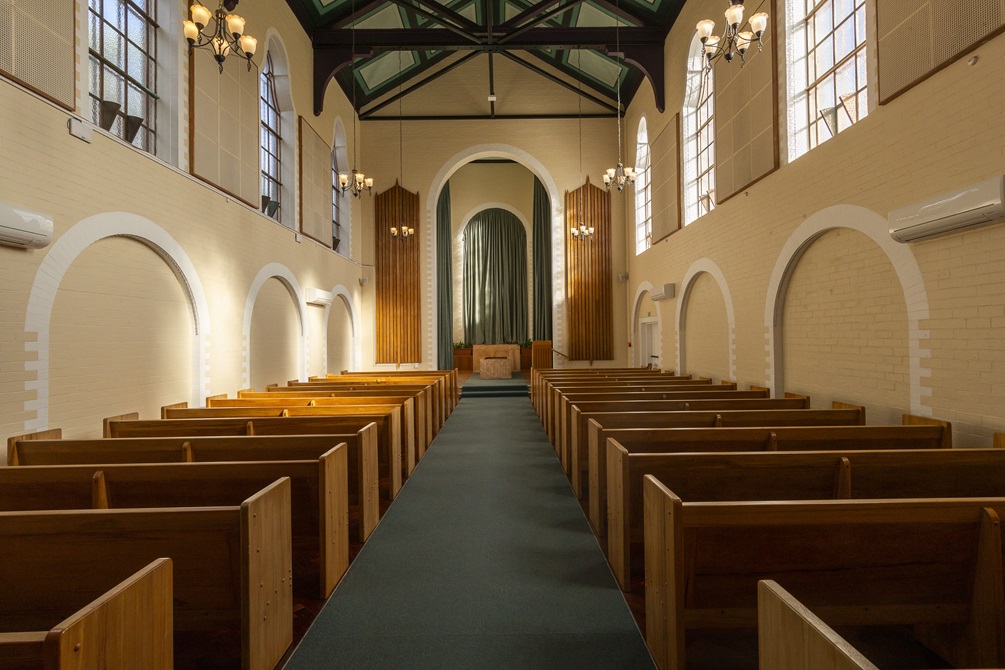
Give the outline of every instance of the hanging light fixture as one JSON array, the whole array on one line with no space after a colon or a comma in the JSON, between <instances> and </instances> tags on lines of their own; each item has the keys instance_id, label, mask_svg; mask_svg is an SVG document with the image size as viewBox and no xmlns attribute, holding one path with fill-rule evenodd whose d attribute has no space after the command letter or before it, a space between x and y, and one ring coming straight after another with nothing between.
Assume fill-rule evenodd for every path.
<instances>
[{"instance_id":1,"label":"hanging light fixture","mask_svg":"<svg viewBox=\"0 0 1005 670\"><path fill-rule=\"evenodd\" d=\"M607 169L603 177L606 188L610 190L612 183L620 193L626 184L634 184L637 175L633 167L624 167L621 159L622 150L621 108L620 87L623 55L620 50L619 28L620 24L620 13L619 2L616 2L615 26L616 30L616 53L619 67L616 84L617 98L617 112L618 150L616 167Z\"/></svg>"},{"instance_id":2,"label":"hanging light fixture","mask_svg":"<svg viewBox=\"0 0 1005 670\"><path fill-rule=\"evenodd\" d=\"M351 31L352 53L352 64L350 72L352 95L353 139L353 166L351 174L339 173L339 189L343 194L347 191L358 199L364 191L371 192L374 182L373 178L367 177L356 169L357 151L356 123L357 117L356 107L355 66L355 32L356 22L354 0L351 5L352 19Z\"/></svg>"},{"instance_id":3,"label":"hanging light fixture","mask_svg":"<svg viewBox=\"0 0 1005 670\"><path fill-rule=\"evenodd\" d=\"M222 75L224 62L229 54L245 57L249 72L251 68L251 60L257 48L257 38L244 34L245 19L238 15L231 13L237 6L239 0L223 0L215 12L211 12L208 8L196 2L190 6L190 19L183 22L184 35L191 49L200 48L207 48L211 50ZM205 30L212 23L212 29Z\"/></svg>"},{"instance_id":4,"label":"hanging light fixture","mask_svg":"<svg viewBox=\"0 0 1005 670\"><path fill-rule=\"evenodd\" d=\"M401 52L399 49L398 54L398 77L399 81L398 92L399 114L399 157L398 210L399 214L402 218L399 226L395 226L390 228L392 239L399 239L406 242L415 235L415 228L406 226L402 215L403 209L401 201L403 186L403 132L402 109L401 82Z\"/></svg>"},{"instance_id":5,"label":"hanging light fixture","mask_svg":"<svg viewBox=\"0 0 1005 670\"><path fill-rule=\"evenodd\" d=\"M699 38L704 48L707 72L712 69L714 63L722 57L729 63L738 55L742 66L745 62L744 57L751 45L756 41L758 50L762 50L762 36L766 28L769 17L767 13L759 12L750 17L748 23L743 24L744 12L744 0L731 0L725 12L725 27L721 37L712 34L715 28L715 22L710 19L701 20L696 27Z\"/></svg>"},{"instance_id":6,"label":"hanging light fixture","mask_svg":"<svg viewBox=\"0 0 1005 670\"><path fill-rule=\"evenodd\" d=\"M593 237L595 231L594 227L587 227L585 223L583 201L583 193L586 184L582 184L583 180L582 157L582 104L581 83L578 75L577 77L578 122L579 142L579 157L580 179L578 217L579 221L578 226L571 226L570 231L574 239L586 241ZM577 51L577 70L581 71L581 49Z\"/></svg>"}]
</instances>

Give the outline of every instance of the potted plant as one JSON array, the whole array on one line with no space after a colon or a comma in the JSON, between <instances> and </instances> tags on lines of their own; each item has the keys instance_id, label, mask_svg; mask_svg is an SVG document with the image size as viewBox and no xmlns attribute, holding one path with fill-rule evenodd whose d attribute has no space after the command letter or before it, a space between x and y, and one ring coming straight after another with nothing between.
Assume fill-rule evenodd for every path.
<instances>
[{"instance_id":1,"label":"potted plant","mask_svg":"<svg viewBox=\"0 0 1005 670\"><path fill-rule=\"evenodd\" d=\"M473 370L473 354L471 342L453 342L454 351L453 352L454 367L459 370Z\"/></svg>"}]
</instances>

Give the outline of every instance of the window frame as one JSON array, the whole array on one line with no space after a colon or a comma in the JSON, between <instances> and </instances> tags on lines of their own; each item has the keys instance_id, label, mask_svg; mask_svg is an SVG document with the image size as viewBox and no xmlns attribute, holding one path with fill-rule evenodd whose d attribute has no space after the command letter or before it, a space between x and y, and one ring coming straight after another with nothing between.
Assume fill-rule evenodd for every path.
<instances>
[{"instance_id":1,"label":"window frame","mask_svg":"<svg viewBox=\"0 0 1005 670\"><path fill-rule=\"evenodd\" d=\"M641 117L638 128L635 161L636 178L634 183L635 195L635 234L636 256L651 248L653 242L652 235L652 208L651 163L650 147L646 117Z\"/></svg>"},{"instance_id":2,"label":"window frame","mask_svg":"<svg viewBox=\"0 0 1005 670\"><path fill-rule=\"evenodd\" d=\"M714 72L707 71L703 46L696 34L692 41L687 64L687 91L681 112L684 130L682 139L683 159L682 183L684 212L683 226L689 225L715 209L715 167L715 100ZM702 197L708 195L708 208L703 212Z\"/></svg>"},{"instance_id":3,"label":"window frame","mask_svg":"<svg viewBox=\"0 0 1005 670\"><path fill-rule=\"evenodd\" d=\"M283 209L282 196L283 185L282 178L282 112L279 105L275 81L275 71L271 52L267 52L260 75L260 150L261 196L267 196L279 204L273 217L277 221L281 222ZM274 140L275 154L265 143L266 136ZM268 167L272 164L267 157L273 157L275 166L275 173ZM275 127L268 122L270 118L275 120ZM271 114L266 114L267 109Z\"/></svg>"},{"instance_id":4,"label":"window frame","mask_svg":"<svg viewBox=\"0 0 1005 670\"><path fill-rule=\"evenodd\" d=\"M100 101L106 100L106 76L109 71L121 80L121 100L108 98L122 105L109 131L124 141L124 117L138 110L131 108L131 90L142 98L143 122L133 142L134 146L153 155L157 154L158 82L158 40L161 30L157 20L157 0L145 0L146 10L136 0L88 0L86 34L88 69L87 97L90 101L92 122L98 126L100 121ZM106 30L121 38L123 67L112 60L113 56L106 54ZM146 27L146 45L139 44L131 32L130 13L137 15L139 24ZM130 66L130 55L133 51L132 46L144 62L142 69L146 80L139 82ZM125 32L107 18L107 4L122 10L121 19ZM96 23L98 30L97 36L92 29Z\"/></svg>"}]
</instances>

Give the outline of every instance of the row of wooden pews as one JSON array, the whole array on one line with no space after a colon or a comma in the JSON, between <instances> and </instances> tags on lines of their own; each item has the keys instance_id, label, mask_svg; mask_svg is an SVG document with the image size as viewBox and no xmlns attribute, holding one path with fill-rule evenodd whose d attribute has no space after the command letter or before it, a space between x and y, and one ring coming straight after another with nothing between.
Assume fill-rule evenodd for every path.
<instances>
[{"instance_id":1,"label":"row of wooden pews","mask_svg":"<svg viewBox=\"0 0 1005 670\"><path fill-rule=\"evenodd\" d=\"M161 419L142 421L136 413L105 418L102 439L63 439L59 428L9 438L6 468L0 468L0 623L0 668L99 667L50 663L60 649L78 660L98 654L127 660L118 667L274 669L347 570L351 558L372 532L458 401L456 372L423 371L413 374L346 373L264 391L242 390L235 399L213 395L202 409L180 403L163 407ZM136 613L125 629L108 612Z\"/></svg>"},{"instance_id":2,"label":"row of wooden pews","mask_svg":"<svg viewBox=\"0 0 1005 670\"><path fill-rule=\"evenodd\" d=\"M765 389L715 389L710 379L688 380L671 374L638 370L535 370L531 396L606 553L616 578L631 600L644 595L644 613L637 613L659 668L757 667L757 644L743 646L758 626L758 580L775 580L762 587L761 628L761 669L872 667L831 663L833 634L815 632L826 651L808 661L801 643L807 619L790 613L811 611L830 626L876 627L912 633L908 647L958 668L1005 667L1005 585L1000 515L1005 509L1005 450L993 449L952 450L952 427L946 422L906 414L900 426L867 426L863 407L838 402L829 410L811 409L809 398L792 395L772 400ZM741 651L731 658L721 650L733 648Z\"/></svg>"}]
</instances>

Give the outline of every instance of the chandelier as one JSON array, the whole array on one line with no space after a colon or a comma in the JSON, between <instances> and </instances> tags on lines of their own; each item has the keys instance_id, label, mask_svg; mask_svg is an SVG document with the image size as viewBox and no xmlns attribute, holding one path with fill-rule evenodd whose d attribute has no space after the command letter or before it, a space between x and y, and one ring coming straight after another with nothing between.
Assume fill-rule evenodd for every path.
<instances>
[{"instance_id":1,"label":"chandelier","mask_svg":"<svg viewBox=\"0 0 1005 670\"><path fill-rule=\"evenodd\" d=\"M622 151L621 104L620 91L621 75L623 55L620 50L619 28L620 24L620 13L619 2L617 2L615 17L616 41L616 52L619 68L616 86L617 98L617 105L618 159L616 167L607 169L602 178L608 191L613 183L619 192L623 189L626 183L634 185L636 177L635 169L631 167L624 167L621 159Z\"/></svg>"},{"instance_id":2,"label":"chandelier","mask_svg":"<svg viewBox=\"0 0 1005 670\"><path fill-rule=\"evenodd\" d=\"M401 52L399 49L398 54L398 79L399 83L398 87L399 125L399 164L398 203L398 214L402 217L403 209L401 200L403 187L403 131L402 108L401 83ZM415 235L415 228L406 226L402 220L400 227L391 227L390 231L393 239L399 239L403 242L407 242Z\"/></svg>"},{"instance_id":3,"label":"chandelier","mask_svg":"<svg viewBox=\"0 0 1005 670\"><path fill-rule=\"evenodd\" d=\"M743 26L744 11L743 0L731 0L725 12L725 28L721 37L712 34L715 28L715 22L710 19L701 20L696 27L699 38L703 46L706 59L706 69L711 70L715 61L723 57L728 63L738 55L743 65L745 53L756 40L758 51L762 49L762 35L768 23L768 14L761 12L750 17L748 23Z\"/></svg>"},{"instance_id":4,"label":"chandelier","mask_svg":"<svg viewBox=\"0 0 1005 670\"><path fill-rule=\"evenodd\" d=\"M184 35L191 49L198 48L207 48L211 50L222 74L224 61L232 52L247 59L248 70L251 70L251 60L257 48L257 39L244 33L245 19L238 15L226 12L235 10L239 0L222 0L217 10L213 12L197 2L190 6L191 19L183 22ZM212 29L206 30L212 21Z\"/></svg>"},{"instance_id":5,"label":"chandelier","mask_svg":"<svg viewBox=\"0 0 1005 670\"><path fill-rule=\"evenodd\" d=\"M570 231L574 239L582 241L587 241L593 236L595 231L594 227L587 227L585 224L584 214L583 193L585 189L585 185L581 185L579 189L579 204L578 211L579 225L570 227ZM577 98L579 107L578 112L579 154L580 180L582 181L583 174L582 167L582 98L581 83L577 76ZM581 54L581 50L577 50L577 69L580 69Z\"/></svg>"},{"instance_id":6,"label":"chandelier","mask_svg":"<svg viewBox=\"0 0 1005 670\"><path fill-rule=\"evenodd\" d=\"M353 167L350 174L342 173L338 174L339 190L343 193L349 191L351 195L359 198L364 191L371 192L375 180L356 170L357 150L356 121L357 121L355 75L355 29L356 25L355 6L354 0L351 5L352 19L351 31L352 47L352 66L350 72L350 84L352 91L353 143Z\"/></svg>"}]
</instances>

